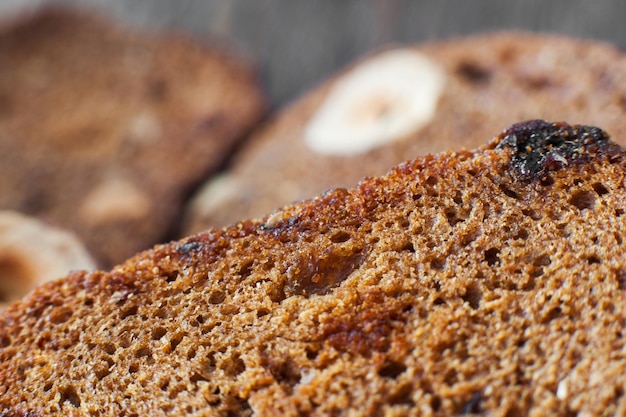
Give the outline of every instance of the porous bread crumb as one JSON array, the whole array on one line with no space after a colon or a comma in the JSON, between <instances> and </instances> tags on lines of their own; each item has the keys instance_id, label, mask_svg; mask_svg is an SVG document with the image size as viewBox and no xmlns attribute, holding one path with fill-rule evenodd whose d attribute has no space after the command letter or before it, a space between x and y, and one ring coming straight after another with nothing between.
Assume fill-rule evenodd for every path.
<instances>
[{"instance_id":1,"label":"porous bread crumb","mask_svg":"<svg viewBox=\"0 0 626 417\"><path fill-rule=\"evenodd\" d=\"M314 199L283 208L281 220L246 221L222 230L213 230L145 252L108 272L81 273L42 287L0 314L0 405L6 415L112 415L303 416L604 415L625 411L626 362L623 324L626 318L625 153L598 129L543 124L514 126L482 149L423 157L396 167L387 176L365 179L354 189L336 189ZM529 142L537 146L532 175L519 175L525 165L511 164ZM529 141L538 128L546 141ZM566 165L551 157L553 150L568 160ZM571 150L553 138L577 143ZM519 134L518 147L509 139Z\"/></svg>"}]
</instances>

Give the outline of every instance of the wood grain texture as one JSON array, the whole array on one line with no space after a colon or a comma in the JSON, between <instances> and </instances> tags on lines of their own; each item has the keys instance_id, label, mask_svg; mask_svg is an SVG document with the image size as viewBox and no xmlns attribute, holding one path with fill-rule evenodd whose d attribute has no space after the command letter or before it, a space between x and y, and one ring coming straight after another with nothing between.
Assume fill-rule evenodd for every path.
<instances>
[{"instance_id":1,"label":"wood grain texture","mask_svg":"<svg viewBox=\"0 0 626 417\"><path fill-rule=\"evenodd\" d=\"M3 0L0 6L0 13L13 13L18 10L50 3L67 3L99 8L132 25L157 29L167 28L190 32L197 37L234 46L243 54L257 63L273 107L280 106L299 95L351 61L372 49L391 43L411 43L478 32L508 29L557 32L577 36L609 41L621 46L626 46L626 26L622 24L626 11L626 2L618 0L512 0L504 1L480 0L252 0Z\"/></svg>"}]
</instances>

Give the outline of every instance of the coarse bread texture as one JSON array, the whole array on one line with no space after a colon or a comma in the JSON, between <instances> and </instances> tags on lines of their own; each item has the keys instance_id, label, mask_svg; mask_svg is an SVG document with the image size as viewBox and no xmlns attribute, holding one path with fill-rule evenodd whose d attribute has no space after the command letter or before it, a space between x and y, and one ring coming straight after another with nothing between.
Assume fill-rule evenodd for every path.
<instances>
[{"instance_id":1,"label":"coarse bread texture","mask_svg":"<svg viewBox=\"0 0 626 417\"><path fill-rule=\"evenodd\" d=\"M221 167L235 145L264 114L264 100L252 67L223 47L199 42L181 34L141 32L129 29L91 11L57 6L48 6L0 25L0 150L0 209L19 211L76 233L101 265L108 268L164 240L177 225L184 200L199 182Z\"/></svg>"},{"instance_id":2,"label":"coarse bread texture","mask_svg":"<svg viewBox=\"0 0 626 417\"><path fill-rule=\"evenodd\" d=\"M356 188L334 190L308 201L286 207L261 221L245 221L221 230L211 230L140 254L109 272L78 273L41 287L0 313L0 403L4 416L71 415L99 416L180 415L225 416L303 416L598 415L625 414L626 359L623 329L626 318L626 153L599 128L532 121L512 126L481 149L427 156L399 165L384 176L364 179Z\"/></svg>"},{"instance_id":3,"label":"coarse bread texture","mask_svg":"<svg viewBox=\"0 0 626 417\"><path fill-rule=\"evenodd\" d=\"M506 31L459 37L403 46L399 45L369 54L333 76L281 110L249 139L237 154L224 175L209 180L188 206L184 235L201 231L209 227L221 227L245 218L261 217L277 207L316 195L330 188L351 186L364 176L382 175L390 167L419 155L481 146L493 133L493 126L507 126L520 121L539 118L550 120L574 120L582 124L601 126L625 145L626 54L615 46L607 43L552 34ZM424 112L424 102L415 115L407 110L412 100L432 100L433 113ZM394 129L394 122L417 120L418 116L425 117L411 129ZM376 139L376 145L362 152L361 143ZM312 140L318 141L325 154L310 145ZM345 153L345 146L354 146L355 153ZM434 93L429 85L442 83Z\"/></svg>"}]
</instances>

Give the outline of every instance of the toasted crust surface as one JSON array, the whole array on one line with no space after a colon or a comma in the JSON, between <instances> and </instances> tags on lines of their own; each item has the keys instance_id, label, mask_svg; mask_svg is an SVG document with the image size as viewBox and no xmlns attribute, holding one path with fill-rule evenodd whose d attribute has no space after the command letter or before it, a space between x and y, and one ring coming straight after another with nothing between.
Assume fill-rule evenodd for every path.
<instances>
[{"instance_id":1,"label":"toasted crust surface","mask_svg":"<svg viewBox=\"0 0 626 417\"><path fill-rule=\"evenodd\" d=\"M408 415L522 415L621 414L626 410L623 324L626 317L626 190L626 154L599 129L538 121L512 126L482 149L422 157L395 167L385 176L366 179L353 189L336 189L314 199L283 208L270 217L204 233L145 252L108 272L81 273L41 287L0 314L0 405L7 415L174 415L247 416ZM517 145L533 135L534 154L527 156L539 162L541 175L524 175L515 161L525 152ZM567 150L554 162L554 153L567 141Z\"/></svg>"},{"instance_id":2,"label":"toasted crust surface","mask_svg":"<svg viewBox=\"0 0 626 417\"><path fill-rule=\"evenodd\" d=\"M92 13L53 7L12 23L5 23L0 30L0 55L4 64L0 66L0 208L20 211L76 232L101 264L109 267L162 240L178 219L183 201L193 186L221 166L233 147L263 114L263 98L252 70L248 65L220 48L203 44L177 34L160 35L131 31Z\"/></svg>"}]
</instances>

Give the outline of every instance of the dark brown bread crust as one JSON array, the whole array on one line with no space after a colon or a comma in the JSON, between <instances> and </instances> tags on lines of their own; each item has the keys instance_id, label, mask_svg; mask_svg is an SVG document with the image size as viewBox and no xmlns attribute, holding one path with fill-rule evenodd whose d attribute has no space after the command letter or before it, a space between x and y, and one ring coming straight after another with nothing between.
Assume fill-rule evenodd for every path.
<instances>
[{"instance_id":1,"label":"dark brown bread crust","mask_svg":"<svg viewBox=\"0 0 626 417\"><path fill-rule=\"evenodd\" d=\"M42 287L0 314L0 405L7 414L98 415L311 415L525 415L619 414L626 410L623 324L626 319L626 191L626 153L595 128L534 122L512 127L482 149L422 157L396 167L385 177L364 179L355 189L336 189L310 201L288 207L261 221L245 221L223 230L212 230L141 254L111 271L78 274ZM545 165L540 177L519 174L520 136L547 133L553 142L567 141L569 151ZM536 148L551 151L547 141L533 141Z\"/></svg>"},{"instance_id":2,"label":"dark brown bread crust","mask_svg":"<svg viewBox=\"0 0 626 417\"><path fill-rule=\"evenodd\" d=\"M221 48L202 44L179 34L160 35L130 31L92 13L54 7L44 9L32 16L0 28L0 157L0 208L20 211L76 232L103 266L110 267L164 239L178 220L184 199L194 186L221 166L235 145L261 117L264 111L263 97L251 67Z\"/></svg>"}]
</instances>

